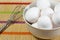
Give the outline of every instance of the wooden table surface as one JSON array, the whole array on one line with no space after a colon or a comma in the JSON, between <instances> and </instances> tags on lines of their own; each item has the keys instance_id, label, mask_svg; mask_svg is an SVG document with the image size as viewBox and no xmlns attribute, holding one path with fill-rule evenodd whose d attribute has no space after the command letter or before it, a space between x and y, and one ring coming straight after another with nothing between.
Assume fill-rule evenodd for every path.
<instances>
[{"instance_id":1,"label":"wooden table surface","mask_svg":"<svg viewBox=\"0 0 60 40\"><path fill-rule=\"evenodd\" d=\"M35 37L31 34L27 28L27 25L24 21L22 16L21 18L20 18L16 21L15 22L15 23L11 25L7 28L5 28L7 29L3 31L0 35L0 40L46 40L44 39L39 39ZM4 24L5 24L7 20L10 16L12 11L17 5L22 5L20 4L16 4L10 5L12 4L5 4L7 5L3 4L0 4L0 27ZM8 2L6 3L11 2L18 2L16 3L21 2L28 2L28 3L33 1L35 0L0 0L1 3L6 2L4 3ZM60 37L56 36L56 37L51 40L60 40ZM27 6L24 4L23 4L23 5ZM28 4L27 3L27 5L28 5ZM49 40L49 39L48 38L48 40Z\"/></svg>"}]
</instances>

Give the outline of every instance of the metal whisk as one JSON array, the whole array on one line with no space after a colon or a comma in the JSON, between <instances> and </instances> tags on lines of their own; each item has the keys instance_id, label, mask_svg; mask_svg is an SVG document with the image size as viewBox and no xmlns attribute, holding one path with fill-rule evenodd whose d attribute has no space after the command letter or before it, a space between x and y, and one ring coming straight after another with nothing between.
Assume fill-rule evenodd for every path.
<instances>
[{"instance_id":1,"label":"metal whisk","mask_svg":"<svg viewBox=\"0 0 60 40\"><path fill-rule=\"evenodd\" d=\"M9 25L11 25L12 22L15 21L23 15L19 13L24 9L24 6L19 6L21 5L17 6L16 6L14 10L12 12L9 19L7 20L6 24L3 25L1 29L0 27L0 32L3 32L5 28L6 29ZM16 15L21 15L19 17Z\"/></svg>"}]
</instances>

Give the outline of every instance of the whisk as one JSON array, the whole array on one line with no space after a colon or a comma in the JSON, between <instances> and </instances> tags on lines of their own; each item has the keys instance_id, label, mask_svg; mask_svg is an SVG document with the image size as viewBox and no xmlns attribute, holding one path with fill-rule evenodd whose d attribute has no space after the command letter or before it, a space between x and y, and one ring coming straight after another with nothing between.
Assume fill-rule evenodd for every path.
<instances>
[{"instance_id":1,"label":"whisk","mask_svg":"<svg viewBox=\"0 0 60 40\"><path fill-rule=\"evenodd\" d=\"M13 21L15 21L21 17L23 15L19 13L24 9L24 6L18 5L20 6L16 6L14 10L12 12L9 18L5 24L0 28L0 32L3 32L5 28L6 29L9 25L11 25ZM17 16L18 14L19 16L20 17Z\"/></svg>"}]
</instances>

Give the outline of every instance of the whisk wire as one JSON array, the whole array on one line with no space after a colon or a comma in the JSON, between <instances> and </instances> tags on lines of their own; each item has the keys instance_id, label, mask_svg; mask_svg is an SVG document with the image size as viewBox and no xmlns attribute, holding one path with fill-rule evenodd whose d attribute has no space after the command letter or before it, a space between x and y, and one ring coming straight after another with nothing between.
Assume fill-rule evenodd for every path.
<instances>
[{"instance_id":1,"label":"whisk wire","mask_svg":"<svg viewBox=\"0 0 60 40\"><path fill-rule=\"evenodd\" d=\"M3 32L5 28L7 28L12 23L12 21L14 21L16 20L23 15L22 14L19 14L23 8L24 9L24 6L16 6L15 9L12 11L12 13L11 13L10 18L7 20L6 24L3 25L2 28L0 28L0 32ZM17 14L21 15L21 16L17 17ZM16 17L17 17L17 18Z\"/></svg>"}]
</instances>

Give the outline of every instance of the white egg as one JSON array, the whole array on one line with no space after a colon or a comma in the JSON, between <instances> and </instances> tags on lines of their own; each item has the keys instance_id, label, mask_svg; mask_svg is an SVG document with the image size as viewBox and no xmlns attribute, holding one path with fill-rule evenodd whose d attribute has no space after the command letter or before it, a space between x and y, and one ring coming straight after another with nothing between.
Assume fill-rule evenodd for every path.
<instances>
[{"instance_id":1,"label":"white egg","mask_svg":"<svg viewBox=\"0 0 60 40\"><path fill-rule=\"evenodd\" d=\"M57 4L54 9L54 10L56 14L59 13L60 13L60 4Z\"/></svg>"},{"instance_id":2,"label":"white egg","mask_svg":"<svg viewBox=\"0 0 60 40\"><path fill-rule=\"evenodd\" d=\"M56 14L55 13L52 17L52 20L55 25L60 26L60 13Z\"/></svg>"},{"instance_id":3,"label":"white egg","mask_svg":"<svg viewBox=\"0 0 60 40\"><path fill-rule=\"evenodd\" d=\"M54 10L55 5L59 4L60 2L59 2L56 0L50 0L52 10L53 8Z\"/></svg>"},{"instance_id":4,"label":"white egg","mask_svg":"<svg viewBox=\"0 0 60 40\"><path fill-rule=\"evenodd\" d=\"M37 23L39 28L42 29L44 29L49 30L53 28L52 23L49 17L47 16L41 16L38 21Z\"/></svg>"},{"instance_id":5,"label":"white egg","mask_svg":"<svg viewBox=\"0 0 60 40\"><path fill-rule=\"evenodd\" d=\"M40 9L44 9L50 7L50 3L49 0L37 0L37 5L36 3L37 7L39 7Z\"/></svg>"},{"instance_id":6,"label":"white egg","mask_svg":"<svg viewBox=\"0 0 60 40\"><path fill-rule=\"evenodd\" d=\"M37 23L34 23L30 26L37 28L38 28L38 27Z\"/></svg>"},{"instance_id":7,"label":"white egg","mask_svg":"<svg viewBox=\"0 0 60 40\"><path fill-rule=\"evenodd\" d=\"M35 23L38 19L40 15L40 9L37 7L33 7L31 8L26 12L25 17L26 20L31 23Z\"/></svg>"},{"instance_id":8,"label":"white egg","mask_svg":"<svg viewBox=\"0 0 60 40\"><path fill-rule=\"evenodd\" d=\"M55 13L54 12L51 8L45 8L47 9L43 9L41 12L41 16L51 16Z\"/></svg>"}]
</instances>

